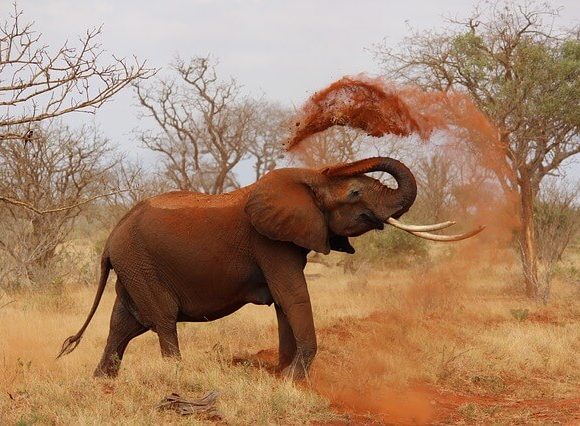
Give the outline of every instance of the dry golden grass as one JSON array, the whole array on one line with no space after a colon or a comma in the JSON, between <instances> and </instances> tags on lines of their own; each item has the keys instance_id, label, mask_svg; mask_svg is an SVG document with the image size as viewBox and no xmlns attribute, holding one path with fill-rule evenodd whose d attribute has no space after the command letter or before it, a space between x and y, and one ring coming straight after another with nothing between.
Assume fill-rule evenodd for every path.
<instances>
[{"instance_id":1,"label":"dry golden grass","mask_svg":"<svg viewBox=\"0 0 580 426\"><path fill-rule=\"evenodd\" d=\"M0 328L2 360L0 383L2 394L0 405L0 424L26 423L87 424L152 424L183 421L177 416L158 412L153 408L162 397L172 392L192 397L214 388L220 391L219 409L227 423L246 424L252 422L266 424L290 418L301 424L310 419L327 420L333 417L325 400L312 392L304 391L263 371L244 366L231 366L232 355L273 346L275 335L275 318L269 310L250 307L223 321L195 326L180 324L180 336L184 362L178 363L161 360L156 335L148 333L133 341L128 349L120 376L117 380L94 380L91 376L104 346L114 294L108 291L96 316L77 351L58 361L54 359L63 337L77 329L89 307L95 289L83 288L67 294L66 299L73 302L68 307L56 302L45 307L33 301L35 294L18 295L18 300L0 313L2 324ZM186 423L197 423L192 419L186 419ZM32 299L20 300L23 295Z\"/></svg>"},{"instance_id":2,"label":"dry golden grass","mask_svg":"<svg viewBox=\"0 0 580 426\"><path fill-rule=\"evenodd\" d=\"M309 265L311 294L319 338L319 351L309 383L295 385L252 365L257 360L271 361L277 344L275 315L272 308L249 306L222 320L203 324L180 324L179 331L183 357L182 363L161 360L156 336L149 332L130 343L117 380L91 378L104 346L114 294L110 285L95 317L77 350L61 360L54 360L63 339L79 329L91 305L95 288L67 286L53 291L35 292L29 291L6 295L2 300L16 300L0 309L0 424L201 424L210 422L202 417L183 418L173 412L158 412L154 406L171 391L191 399L213 389L219 391L218 409L227 424L298 424L348 421L345 412L356 416L354 422L435 423L473 422L486 423L543 423L580 420L574 400L580 396L580 289L578 274L580 254L576 248L556 283L549 306L540 306L519 295L509 260L491 267L483 263L434 260L436 265L415 270L367 271L365 276L344 275L340 268ZM233 363L235 357L248 362Z\"/></svg>"}]
</instances>

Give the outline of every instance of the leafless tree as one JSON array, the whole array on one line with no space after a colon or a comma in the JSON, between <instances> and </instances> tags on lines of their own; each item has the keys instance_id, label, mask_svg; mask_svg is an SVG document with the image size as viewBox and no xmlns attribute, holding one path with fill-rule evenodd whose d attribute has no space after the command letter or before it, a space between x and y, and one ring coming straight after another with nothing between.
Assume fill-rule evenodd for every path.
<instances>
[{"instance_id":1,"label":"leafless tree","mask_svg":"<svg viewBox=\"0 0 580 426\"><path fill-rule=\"evenodd\" d=\"M86 127L75 132L58 123L53 123L49 129L34 125L35 138L30 141L14 142L0 145L0 192L12 200L28 200L29 205L25 208L17 203L5 203L0 205L1 213L0 250L9 258L9 262L3 262L3 268L10 266L35 282L39 277L36 273L48 266L71 229L75 220L87 205L86 200L91 200L105 193L116 193L108 184L108 175L117 162L111 155L111 149L107 141L93 128Z\"/></svg>"},{"instance_id":2,"label":"leafless tree","mask_svg":"<svg viewBox=\"0 0 580 426\"><path fill-rule=\"evenodd\" d=\"M548 300L556 265L561 260L565 249L571 240L580 228L580 208L578 204L578 196L580 192L580 187L578 183L574 185L567 185L553 178L543 182L539 196L534 206L535 214L535 228L538 245L539 263L539 296L545 304Z\"/></svg>"},{"instance_id":3,"label":"leafless tree","mask_svg":"<svg viewBox=\"0 0 580 426\"><path fill-rule=\"evenodd\" d=\"M479 108L491 118L499 133L497 152L501 152L501 157L495 166L497 178L504 191L515 193L518 200L521 223L518 235L527 293L531 298L538 295L538 258L533 206L543 179L549 175L555 175L566 160L580 152L578 101L580 90L580 70L578 33L557 33L554 25L558 11L545 4L493 1L484 3L485 8L477 8L467 20L451 20L452 28L439 32L413 32L399 47L377 46L376 53L391 78L420 85L427 89L443 91L457 91L469 94ZM488 147L483 144L473 144L481 156Z\"/></svg>"},{"instance_id":4,"label":"leafless tree","mask_svg":"<svg viewBox=\"0 0 580 426\"><path fill-rule=\"evenodd\" d=\"M36 146L40 142L47 142L46 135L39 130L39 124L73 112L93 113L109 99L132 82L152 75L153 71L134 58L129 60L112 57L108 64L103 61L104 52L98 41L101 32L100 28L89 30L79 39L78 46L73 46L66 42L55 50L43 43L42 34L35 31L32 23L23 22L23 13L14 5L12 15L0 23L0 145L15 143L14 149ZM7 192L0 192L0 202L25 208L38 214L48 213L45 209L34 205L30 199L10 197ZM74 206L54 206L53 209L66 209ZM59 146L47 150L60 150ZM77 202L87 202L91 200L77 200Z\"/></svg>"},{"instance_id":5,"label":"leafless tree","mask_svg":"<svg viewBox=\"0 0 580 426\"><path fill-rule=\"evenodd\" d=\"M420 215L423 219L428 221L439 222L443 220L453 200L453 182L454 174L453 161L448 157L438 153L417 160L413 168L419 189L416 204L421 211Z\"/></svg>"},{"instance_id":6,"label":"leafless tree","mask_svg":"<svg viewBox=\"0 0 580 426\"><path fill-rule=\"evenodd\" d=\"M98 41L101 32L100 28L89 30L79 40L79 46L74 47L65 42L55 53L42 42L42 34L35 31L32 23L22 22L22 12L14 5L13 14L0 24L0 105L4 111L0 114L0 141L29 139L34 136L31 132L30 124L57 117L72 112L93 112L114 95L135 80L148 77L153 71L145 67L145 63L135 59L130 61L113 57L111 64L101 65L101 58L104 53Z\"/></svg>"},{"instance_id":7,"label":"leafless tree","mask_svg":"<svg viewBox=\"0 0 580 426\"><path fill-rule=\"evenodd\" d=\"M279 105L266 102L256 102L256 115L253 123L254 135L248 146L248 152L253 162L253 166L255 174L255 180L259 179L269 171L285 163L285 158L283 150L283 142L289 137L290 131L289 125L291 118L291 114L289 110Z\"/></svg>"},{"instance_id":8,"label":"leafless tree","mask_svg":"<svg viewBox=\"0 0 580 426\"><path fill-rule=\"evenodd\" d=\"M233 79L225 81L219 80L215 66L209 57L196 57L187 62L178 58L172 67L179 79L160 79L150 87L136 85L138 99L144 110L144 116L152 118L158 127L156 131L139 132L139 137L145 146L161 154L166 177L179 189L198 190L213 194L220 193L239 186L232 170L247 156L249 148L255 140L257 130L255 120L259 113L257 103L242 95L238 83Z\"/></svg>"}]
</instances>

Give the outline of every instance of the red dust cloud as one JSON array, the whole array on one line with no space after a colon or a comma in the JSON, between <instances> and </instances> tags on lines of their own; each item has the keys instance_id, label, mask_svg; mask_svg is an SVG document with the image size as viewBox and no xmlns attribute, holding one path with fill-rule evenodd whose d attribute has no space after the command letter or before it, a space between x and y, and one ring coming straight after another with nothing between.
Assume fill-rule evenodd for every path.
<instances>
[{"instance_id":1,"label":"red dust cloud","mask_svg":"<svg viewBox=\"0 0 580 426\"><path fill-rule=\"evenodd\" d=\"M286 149L290 151L301 142L314 134L321 132L335 125L346 126L363 130L371 136L379 137L388 134L407 136L414 132L423 133L424 138L428 136L428 129L420 127L419 122L399 95L393 91L387 90L382 81L347 77L333 83L328 87L314 94L302 108L297 119L292 137L286 142Z\"/></svg>"},{"instance_id":2,"label":"red dust cloud","mask_svg":"<svg viewBox=\"0 0 580 426\"><path fill-rule=\"evenodd\" d=\"M364 75L353 77L344 77L322 90L315 93L300 109L296 117L292 134L285 144L286 151L294 152L300 144L311 136L334 126L346 126L363 130L370 136L379 137L389 134L408 136L414 133L420 135L422 140L428 140L434 130L445 130L454 139L471 143L478 153L484 157L484 167L502 174L507 173L498 132L488 119L477 107L468 96L460 93L435 91L427 92L412 86L399 86L386 82L379 78L370 78Z\"/></svg>"},{"instance_id":3,"label":"red dust cloud","mask_svg":"<svg viewBox=\"0 0 580 426\"><path fill-rule=\"evenodd\" d=\"M487 229L476 237L454 245L453 250L443 264L432 265L428 271L420 268L411 270L411 282L401 290L399 306L392 311L378 312L363 320L357 320L350 324L321 330L321 338L330 347L341 347L347 359L338 361L328 354L320 353L313 368L312 386L336 406L355 413L374 413L387 422L425 424L436 418L432 404L433 392L423 384L383 383L376 378L392 376L392 364L377 361L377 355L383 352L388 359L396 349L401 363L398 368L421 371L422 348L405 342L409 331L415 327L422 329L433 327L433 333L444 331L436 324L461 322L453 313L474 269L483 265L497 265L513 262L503 249L509 246L518 221L515 193L510 190L510 171L500 139L500 133L467 95L454 92L424 91L416 87L401 86L360 75L355 77L345 77L313 95L298 112L293 131L285 146L290 153L305 154L301 148L311 136L337 125L357 128L375 137L391 134L402 136L417 134L424 143L437 139L438 144L430 149L452 159L458 171L454 178L455 198L458 205L454 210L458 224L453 228L486 225ZM349 374L336 367L347 363Z\"/></svg>"}]
</instances>

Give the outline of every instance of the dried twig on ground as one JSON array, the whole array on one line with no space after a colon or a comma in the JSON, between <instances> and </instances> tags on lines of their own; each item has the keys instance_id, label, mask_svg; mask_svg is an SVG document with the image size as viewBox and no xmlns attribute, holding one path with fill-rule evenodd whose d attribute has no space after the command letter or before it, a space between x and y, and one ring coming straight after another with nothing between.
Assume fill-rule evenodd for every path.
<instances>
[{"instance_id":1,"label":"dried twig on ground","mask_svg":"<svg viewBox=\"0 0 580 426\"><path fill-rule=\"evenodd\" d=\"M173 393L165 397L157 406L157 410L174 410L179 414L184 416L199 413L203 413L205 416L216 420L221 418L215 407L215 404L219 395L217 391L211 391L201 398L194 400L187 400L175 393Z\"/></svg>"}]
</instances>

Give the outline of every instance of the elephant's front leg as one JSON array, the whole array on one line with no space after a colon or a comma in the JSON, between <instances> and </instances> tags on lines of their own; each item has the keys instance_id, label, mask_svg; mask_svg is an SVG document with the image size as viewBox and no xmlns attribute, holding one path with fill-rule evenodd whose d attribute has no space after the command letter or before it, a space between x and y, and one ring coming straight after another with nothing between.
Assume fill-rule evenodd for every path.
<instances>
[{"instance_id":1,"label":"elephant's front leg","mask_svg":"<svg viewBox=\"0 0 580 426\"><path fill-rule=\"evenodd\" d=\"M295 353L290 364L283 370L283 374L294 379L302 379L306 377L310 366L316 354L317 348L317 344L311 306L309 298L306 300L301 300L291 303L282 306L287 317L295 337L296 347Z\"/></svg>"},{"instance_id":2,"label":"elephant's front leg","mask_svg":"<svg viewBox=\"0 0 580 426\"><path fill-rule=\"evenodd\" d=\"M288 364L288 358L292 357L288 365L284 368L283 373L291 378L300 379L305 377L317 351L317 345L312 310L306 282L303 272L305 258L297 250L279 248L269 251L276 261L263 262L262 270L276 304L279 325L280 347L280 361ZM292 335L295 347L291 345Z\"/></svg>"},{"instance_id":3,"label":"elephant's front leg","mask_svg":"<svg viewBox=\"0 0 580 426\"><path fill-rule=\"evenodd\" d=\"M280 371L290 365L296 353L296 341L290 324L282 308L276 303L275 306L278 324L279 348L279 363L278 367Z\"/></svg>"}]
</instances>

